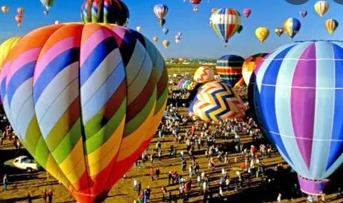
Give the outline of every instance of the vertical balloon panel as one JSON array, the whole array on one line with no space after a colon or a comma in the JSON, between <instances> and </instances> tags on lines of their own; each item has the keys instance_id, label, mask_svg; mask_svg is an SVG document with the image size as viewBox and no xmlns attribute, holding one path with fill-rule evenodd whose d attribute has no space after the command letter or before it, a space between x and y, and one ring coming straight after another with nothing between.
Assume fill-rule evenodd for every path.
<instances>
[{"instance_id":1,"label":"vertical balloon panel","mask_svg":"<svg viewBox=\"0 0 343 203\"><path fill-rule=\"evenodd\" d=\"M165 107L167 98L167 74L163 58L151 42L139 33L125 28L112 25L91 24L79 24L55 25L46 27L33 31L21 39L20 44L11 50L11 56L5 62L0 76L1 92L2 99L6 101L5 110L14 128L29 151L45 169L62 182L79 202L91 202L103 200L114 183L128 170L143 151L155 133Z\"/></svg>"}]
</instances>

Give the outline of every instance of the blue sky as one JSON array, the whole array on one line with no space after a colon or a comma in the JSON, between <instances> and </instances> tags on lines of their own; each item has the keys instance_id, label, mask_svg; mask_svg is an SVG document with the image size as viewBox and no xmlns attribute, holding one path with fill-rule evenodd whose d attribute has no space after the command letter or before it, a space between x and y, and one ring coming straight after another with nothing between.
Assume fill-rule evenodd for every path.
<instances>
[{"instance_id":1,"label":"blue sky","mask_svg":"<svg viewBox=\"0 0 343 203\"><path fill-rule=\"evenodd\" d=\"M283 44L291 42L290 38L284 33L280 38L274 32L275 27L282 27L283 21L289 17L295 17L301 20L302 26L300 31L293 40L332 39L338 40L343 38L343 28L339 26L331 37L324 27L325 20L329 18L333 18L340 22L343 6L328 0L330 7L328 12L321 18L314 10L313 6L316 1L310 1L303 5L290 5L284 0L203 0L199 7L199 12L192 12L192 6L188 0L184 3L183 0L124 0L130 10L130 17L128 27L134 29L138 26L142 26L142 33L150 39L154 36L159 36L159 41L156 45L161 52L166 57L186 57L209 58L218 58L223 55L228 54L237 54L244 57L259 52L268 52ZM8 14L0 13L0 41L12 36L23 35L39 27L52 24L57 20L61 22L80 22L80 10L81 4L85 1L77 0L57 0L54 6L48 15L43 15L43 7L39 0L0 0L0 5L7 5L10 9ZM210 10L213 8L234 8L241 12L245 8L249 8L253 11L249 18L242 17L243 31L239 34L234 35L229 42L228 47L223 47L223 41L214 33L209 24ZM169 12L166 17L166 22L165 27L169 28L169 33L164 35L153 12L153 6L159 3L166 4L169 8ZM255 29L260 26L265 26L269 28L271 32L268 38L263 45L255 38ZM14 19L18 7L23 7L25 10L23 23L21 28L18 28ZM182 43L176 46L174 37L177 32L183 32ZM171 44L166 50L161 43L164 39L170 40ZM308 15L303 19L299 14L299 10L308 10Z\"/></svg>"}]
</instances>

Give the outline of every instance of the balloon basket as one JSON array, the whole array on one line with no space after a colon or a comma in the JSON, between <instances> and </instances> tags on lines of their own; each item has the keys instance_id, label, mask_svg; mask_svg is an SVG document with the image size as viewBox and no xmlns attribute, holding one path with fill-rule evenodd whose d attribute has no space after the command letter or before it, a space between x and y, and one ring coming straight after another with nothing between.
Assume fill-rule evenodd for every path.
<instances>
[{"instance_id":1,"label":"balloon basket","mask_svg":"<svg viewBox=\"0 0 343 203\"><path fill-rule=\"evenodd\" d=\"M309 195L319 195L323 194L325 187L329 181L328 179L316 180L309 179L298 175L298 179L301 191Z\"/></svg>"}]
</instances>

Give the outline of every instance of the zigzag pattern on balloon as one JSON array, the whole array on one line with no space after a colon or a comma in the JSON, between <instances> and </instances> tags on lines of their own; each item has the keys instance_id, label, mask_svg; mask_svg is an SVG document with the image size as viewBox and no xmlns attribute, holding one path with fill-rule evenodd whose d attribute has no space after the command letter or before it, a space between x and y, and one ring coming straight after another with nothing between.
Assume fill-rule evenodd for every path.
<instances>
[{"instance_id":1,"label":"zigzag pattern on balloon","mask_svg":"<svg viewBox=\"0 0 343 203\"><path fill-rule=\"evenodd\" d=\"M198 92L198 93L190 108L190 112L192 112L203 120L208 122L211 121L218 121L222 119L230 118L239 118L243 117L245 113L244 110L244 104L240 99L236 97L233 91L225 84L214 81L204 84Z\"/></svg>"}]
</instances>

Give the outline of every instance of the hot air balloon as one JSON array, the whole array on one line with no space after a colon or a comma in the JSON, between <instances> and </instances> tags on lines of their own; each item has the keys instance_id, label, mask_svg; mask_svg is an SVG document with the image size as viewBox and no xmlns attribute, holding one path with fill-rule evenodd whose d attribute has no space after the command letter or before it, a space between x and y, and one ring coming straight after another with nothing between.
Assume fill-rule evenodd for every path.
<instances>
[{"instance_id":1,"label":"hot air balloon","mask_svg":"<svg viewBox=\"0 0 343 203\"><path fill-rule=\"evenodd\" d=\"M343 63L343 42L317 41L305 41L282 46L267 55L254 71L256 78L250 84L253 89L254 105L259 122L269 138L274 144L286 162L297 172L301 190L305 193L313 195L320 195L328 181L328 177L343 163L342 157L343 137L341 130L343 126L343 94L341 90L343 86Z\"/></svg>"},{"instance_id":2,"label":"hot air balloon","mask_svg":"<svg viewBox=\"0 0 343 203\"><path fill-rule=\"evenodd\" d=\"M243 26L241 25L240 25L237 31L237 33L239 33L243 30Z\"/></svg>"},{"instance_id":3,"label":"hot air balloon","mask_svg":"<svg viewBox=\"0 0 343 203\"><path fill-rule=\"evenodd\" d=\"M214 73L213 69L207 66L201 66L195 71L194 76L193 78L196 83L204 83L212 81L214 81Z\"/></svg>"},{"instance_id":4,"label":"hot air balloon","mask_svg":"<svg viewBox=\"0 0 343 203\"><path fill-rule=\"evenodd\" d=\"M329 4L325 1L318 1L314 4L314 8L318 15L321 17L327 12L329 8Z\"/></svg>"},{"instance_id":5,"label":"hot air balloon","mask_svg":"<svg viewBox=\"0 0 343 203\"><path fill-rule=\"evenodd\" d=\"M48 14L50 9L54 4L54 1L56 0L40 0L44 7L45 7L44 14Z\"/></svg>"},{"instance_id":6,"label":"hot air balloon","mask_svg":"<svg viewBox=\"0 0 343 203\"><path fill-rule=\"evenodd\" d=\"M190 3L194 5L193 7L193 11L196 12L198 11L198 4L202 3L201 2L201 0L189 0Z\"/></svg>"},{"instance_id":7,"label":"hot air balloon","mask_svg":"<svg viewBox=\"0 0 343 203\"><path fill-rule=\"evenodd\" d=\"M86 0L83 4L81 8L81 16L82 22L87 23L105 23L116 24L122 26L126 26L128 20L130 16L129 10L125 3L120 0Z\"/></svg>"},{"instance_id":8,"label":"hot air balloon","mask_svg":"<svg viewBox=\"0 0 343 203\"><path fill-rule=\"evenodd\" d=\"M255 69L256 65L268 54L266 53L259 53L252 55L246 58L242 66L242 73L244 81L246 85L249 85L249 82L254 69Z\"/></svg>"},{"instance_id":9,"label":"hot air balloon","mask_svg":"<svg viewBox=\"0 0 343 203\"><path fill-rule=\"evenodd\" d=\"M15 20L16 20L18 28L19 27L21 27L21 23L23 19L23 16L18 14L18 15L15 16Z\"/></svg>"},{"instance_id":10,"label":"hot air balloon","mask_svg":"<svg viewBox=\"0 0 343 203\"><path fill-rule=\"evenodd\" d=\"M279 27L275 28L275 33L279 36L281 36L282 35L284 31L283 32L283 28Z\"/></svg>"},{"instance_id":11,"label":"hot air balloon","mask_svg":"<svg viewBox=\"0 0 343 203\"><path fill-rule=\"evenodd\" d=\"M142 27L141 26L137 26L136 29L139 33L140 32L142 31Z\"/></svg>"},{"instance_id":12,"label":"hot air balloon","mask_svg":"<svg viewBox=\"0 0 343 203\"><path fill-rule=\"evenodd\" d=\"M212 28L217 35L223 39L226 44L230 38L235 34L241 25L241 18L239 12L233 9L229 8L221 8L213 12L210 18L210 23Z\"/></svg>"},{"instance_id":13,"label":"hot air balloon","mask_svg":"<svg viewBox=\"0 0 343 203\"><path fill-rule=\"evenodd\" d=\"M162 44L165 48L168 48L170 44L170 41L166 40L164 40L163 39Z\"/></svg>"},{"instance_id":14,"label":"hot air balloon","mask_svg":"<svg viewBox=\"0 0 343 203\"><path fill-rule=\"evenodd\" d=\"M269 29L266 27L258 27L257 29L256 27L255 34L256 38L262 43L268 38L269 34Z\"/></svg>"},{"instance_id":15,"label":"hot air balloon","mask_svg":"<svg viewBox=\"0 0 343 203\"><path fill-rule=\"evenodd\" d=\"M302 10L299 12L302 17L306 17L307 15L307 11L306 10Z\"/></svg>"},{"instance_id":16,"label":"hot air balloon","mask_svg":"<svg viewBox=\"0 0 343 203\"><path fill-rule=\"evenodd\" d=\"M243 10L243 14L247 19L251 14L251 9L247 8L246 8L244 9Z\"/></svg>"},{"instance_id":17,"label":"hot air balloon","mask_svg":"<svg viewBox=\"0 0 343 203\"><path fill-rule=\"evenodd\" d=\"M183 34L182 32L178 32L177 35L179 35L181 38Z\"/></svg>"},{"instance_id":18,"label":"hot air balloon","mask_svg":"<svg viewBox=\"0 0 343 203\"><path fill-rule=\"evenodd\" d=\"M18 7L17 10L17 14L19 15L23 15L24 13L24 9L22 7Z\"/></svg>"},{"instance_id":19,"label":"hot air balloon","mask_svg":"<svg viewBox=\"0 0 343 203\"><path fill-rule=\"evenodd\" d=\"M138 32L117 25L88 23L87 24L72 23L46 26L33 31L22 37L16 46L10 52L0 73L1 97L6 114L10 122L23 144L39 164L68 188L75 199L79 202L85 203L102 202L114 183L119 180L146 148L158 126L166 105L168 76L163 57L152 43Z\"/></svg>"},{"instance_id":20,"label":"hot air balloon","mask_svg":"<svg viewBox=\"0 0 343 203\"><path fill-rule=\"evenodd\" d=\"M240 56L236 55L224 55L217 60L216 65L216 71L219 76L224 83L232 87L242 76L242 66L244 62L244 58Z\"/></svg>"},{"instance_id":21,"label":"hot air balloon","mask_svg":"<svg viewBox=\"0 0 343 203\"><path fill-rule=\"evenodd\" d=\"M5 40L5 41L1 43L0 48L0 68L2 68L5 61L9 53L12 49L17 43L21 38L22 37L12 37Z\"/></svg>"},{"instance_id":22,"label":"hot air balloon","mask_svg":"<svg viewBox=\"0 0 343 203\"><path fill-rule=\"evenodd\" d=\"M152 38L155 43L158 42L158 37L155 36Z\"/></svg>"},{"instance_id":23,"label":"hot air balloon","mask_svg":"<svg viewBox=\"0 0 343 203\"><path fill-rule=\"evenodd\" d=\"M325 22L325 27L327 31L328 31L331 36L333 33L337 28L339 24L335 19L327 19Z\"/></svg>"},{"instance_id":24,"label":"hot air balloon","mask_svg":"<svg viewBox=\"0 0 343 203\"><path fill-rule=\"evenodd\" d=\"M9 8L8 6L7 6L2 6L1 8L2 12L6 14L7 12L8 14Z\"/></svg>"},{"instance_id":25,"label":"hot air balloon","mask_svg":"<svg viewBox=\"0 0 343 203\"><path fill-rule=\"evenodd\" d=\"M167 28L163 28L162 31L166 36L169 32L169 29Z\"/></svg>"},{"instance_id":26,"label":"hot air balloon","mask_svg":"<svg viewBox=\"0 0 343 203\"><path fill-rule=\"evenodd\" d=\"M180 36L176 34L175 36L175 40L176 44L179 44L181 41L181 36Z\"/></svg>"},{"instance_id":27,"label":"hot air balloon","mask_svg":"<svg viewBox=\"0 0 343 203\"><path fill-rule=\"evenodd\" d=\"M166 5L160 4L156 4L158 5L155 5L153 9L154 13L158 19L159 21L160 26L162 27L165 23L166 22L164 18L167 15L168 11L168 7Z\"/></svg>"},{"instance_id":28,"label":"hot air balloon","mask_svg":"<svg viewBox=\"0 0 343 203\"><path fill-rule=\"evenodd\" d=\"M299 20L296 18L289 18L285 20L283 24L283 28L287 35L293 39L294 36L298 33L301 28L301 24Z\"/></svg>"},{"instance_id":29,"label":"hot air balloon","mask_svg":"<svg viewBox=\"0 0 343 203\"><path fill-rule=\"evenodd\" d=\"M211 81L204 84L198 89L196 96L189 106L188 111L190 114L198 117L202 120L206 122L217 122L221 120L230 119L239 119L244 118L245 114L245 109L243 101L239 97L235 95L234 91L228 86L226 84L215 81Z\"/></svg>"}]
</instances>

